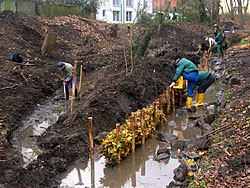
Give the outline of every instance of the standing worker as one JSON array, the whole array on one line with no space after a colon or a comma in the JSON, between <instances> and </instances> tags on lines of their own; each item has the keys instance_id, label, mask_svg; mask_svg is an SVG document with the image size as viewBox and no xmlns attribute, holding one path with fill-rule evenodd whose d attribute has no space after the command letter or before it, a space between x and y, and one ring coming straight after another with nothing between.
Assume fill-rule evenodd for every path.
<instances>
[{"instance_id":1,"label":"standing worker","mask_svg":"<svg viewBox=\"0 0 250 188\"><path fill-rule=\"evenodd\" d=\"M193 106L199 106L203 105L204 98L204 94L209 87L215 82L215 78L211 73L207 72L199 72L199 78L197 84L197 86L199 86L197 91L198 91L197 103Z\"/></svg>"},{"instance_id":2,"label":"standing worker","mask_svg":"<svg viewBox=\"0 0 250 188\"><path fill-rule=\"evenodd\" d=\"M170 88L182 89L183 87L183 78L186 80L188 80L188 86L187 91L188 89L187 104L187 109L190 109L193 97L193 92L197 84L198 80L198 69L194 63L189 60L185 58L183 58L179 55L176 55L174 58L175 62L177 65L176 73L175 73L172 84L171 83ZM178 79L178 84L176 87L173 87L177 84L175 83Z\"/></svg>"},{"instance_id":3,"label":"standing worker","mask_svg":"<svg viewBox=\"0 0 250 188\"><path fill-rule=\"evenodd\" d=\"M217 47L217 41L216 43L215 39L208 37L206 37L205 40L206 41L210 42L209 43L209 49L208 50L209 58L214 54L212 53L217 53L217 49L216 51Z\"/></svg>"},{"instance_id":4,"label":"standing worker","mask_svg":"<svg viewBox=\"0 0 250 188\"><path fill-rule=\"evenodd\" d=\"M223 56L223 52L222 45L223 39L221 34L217 25L215 23L214 27L215 25L215 33L216 35L215 40L217 43L217 51L219 55L219 56Z\"/></svg>"},{"instance_id":5,"label":"standing worker","mask_svg":"<svg viewBox=\"0 0 250 188\"><path fill-rule=\"evenodd\" d=\"M64 92L66 93L66 98L64 99L69 100L69 91L68 86L69 88L69 83L71 83L71 87L72 89L73 77L73 66L71 64L63 62L59 62L58 64L59 70L63 71L66 75L63 82L63 87L65 88ZM75 83L75 97L77 97L77 87ZM76 78L75 81L76 83Z\"/></svg>"}]
</instances>

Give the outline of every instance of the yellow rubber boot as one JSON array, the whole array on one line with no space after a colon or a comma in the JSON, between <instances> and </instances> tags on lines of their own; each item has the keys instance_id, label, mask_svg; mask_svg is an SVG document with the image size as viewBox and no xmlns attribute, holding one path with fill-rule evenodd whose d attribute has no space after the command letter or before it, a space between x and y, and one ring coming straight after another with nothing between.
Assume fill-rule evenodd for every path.
<instances>
[{"instance_id":1,"label":"yellow rubber boot","mask_svg":"<svg viewBox=\"0 0 250 188\"><path fill-rule=\"evenodd\" d=\"M177 86L173 86L174 89L183 89L183 76L180 76L177 82L178 82L178 85Z\"/></svg>"},{"instance_id":2,"label":"yellow rubber boot","mask_svg":"<svg viewBox=\"0 0 250 188\"><path fill-rule=\"evenodd\" d=\"M190 109L191 107L192 99L194 98L188 97L187 98L187 109Z\"/></svg>"},{"instance_id":3,"label":"yellow rubber boot","mask_svg":"<svg viewBox=\"0 0 250 188\"><path fill-rule=\"evenodd\" d=\"M210 52L209 55L209 59L213 54L213 52Z\"/></svg>"},{"instance_id":4,"label":"yellow rubber boot","mask_svg":"<svg viewBox=\"0 0 250 188\"><path fill-rule=\"evenodd\" d=\"M204 97L204 93L198 93L197 103L193 106L202 106L203 105Z\"/></svg>"}]
</instances>

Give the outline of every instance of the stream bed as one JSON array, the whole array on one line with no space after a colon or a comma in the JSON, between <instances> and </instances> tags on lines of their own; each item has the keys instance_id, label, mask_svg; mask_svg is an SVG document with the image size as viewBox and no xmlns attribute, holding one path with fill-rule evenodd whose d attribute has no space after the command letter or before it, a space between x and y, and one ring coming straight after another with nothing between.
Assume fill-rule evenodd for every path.
<instances>
[{"instance_id":1,"label":"stream bed","mask_svg":"<svg viewBox=\"0 0 250 188\"><path fill-rule=\"evenodd\" d=\"M158 148L163 144L155 138L149 138L144 145L139 148L137 148L135 154L130 155L118 165L114 167L107 166L103 157L100 157L96 150L94 158L94 163L89 159L89 163L82 163L76 162L72 165L68 167L66 172L60 175L61 183L59 187L64 188L93 187L109 187L113 188L120 187L136 187L141 188L150 187L165 188L173 179L174 174L173 170L178 167L180 163L177 158L171 157L166 160L159 161L155 160L155 155ZM24 163L23 166L26 167L31 161L36 159L38 155L42 152L35 143L35 137L41 135L48 127L53 125L58 119L61 113L69 111L70 101L66 104L59 99L60 94L58 90L54 96L46 101L42 104L37 106L37 108L31 116L27 117L23 124L22 128L16 131L13 138L13 142L19 152L22 154ZM170 133L181 139L187 139L200 137L202 133L201 129L197 127L192 127L189 119L189 115L184 107L177 109L175 113L171 114L167 117L167 121L163 126L159 125L157 131L163 133ZM222 94L222 88L221 83L216 82L206 91L204 104L216 101ZM203 110L199 110L195 113L199 115L204 114ZM196 103L196 96L192 102Z\"/></svg>"}]
</instances>

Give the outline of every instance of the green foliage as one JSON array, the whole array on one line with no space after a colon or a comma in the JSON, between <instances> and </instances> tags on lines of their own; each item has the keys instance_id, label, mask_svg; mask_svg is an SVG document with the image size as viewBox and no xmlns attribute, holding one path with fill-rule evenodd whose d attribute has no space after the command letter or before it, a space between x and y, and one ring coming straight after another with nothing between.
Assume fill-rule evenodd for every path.
<instances>
[{"instance_id":1,"label":"green foliage","mask_svg":"<svg viewBox=\"0 0 250 188\"><path fill-rule=\"evenodd\" d=\"M225 93L224 98L226 100L229 98L230 94L229 93Z\"/></svg>"},{"instance_id":2,"label":"green foliage","mask_svg":"<svg viewBox=\"0 0 250 188\"><path fill-rule=\"evenodd\" d=\"M243 40L240 42L240 46L241 45L249 44L249 41Z\"/></svg>"},{"instance_id":3,"label":"green foliage","mask_svg":"<svg viewBox=\"0 0 250 188\"><path fill-rule=\"evenodd\" d=\"M185 1L178 12L182 13L181 20L185 22L204 22L209 24L211 21L209 17L207 16L207 12L205 8L205 5L203 0L195 0L191 1Z\"/></svg>"},{"instance_id":4,"label":"green foliage","mask_svg":"<svg viewBox=\"0 0 250 188\"><path fill-rule=\"evenodd\" d=\"M156 21L154 17L153 19L153 15L148 13L144 11L140 11L137 18L137 22L136 25L140 27L144 27L151 28L157 25L157 19Z\"/></svg>"}]
</instances>

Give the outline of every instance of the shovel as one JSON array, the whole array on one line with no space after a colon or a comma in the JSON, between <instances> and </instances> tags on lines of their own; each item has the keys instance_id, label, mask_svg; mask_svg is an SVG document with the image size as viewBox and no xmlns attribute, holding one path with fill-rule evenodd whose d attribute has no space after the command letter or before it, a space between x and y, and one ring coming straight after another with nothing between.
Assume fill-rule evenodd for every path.
<instances>
[{"instance_id":1,"label":"shovel","mask_svg":"<svg viewBox=\"0 0 250 188\"><path fill-rule=\"evenodd\" d=\"M155 86L156 97L158 98L158 92L157 88L156 77L155 70L152 72L154 72L154 76Z\"/></svg>"}]
</instances>

